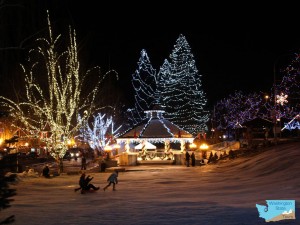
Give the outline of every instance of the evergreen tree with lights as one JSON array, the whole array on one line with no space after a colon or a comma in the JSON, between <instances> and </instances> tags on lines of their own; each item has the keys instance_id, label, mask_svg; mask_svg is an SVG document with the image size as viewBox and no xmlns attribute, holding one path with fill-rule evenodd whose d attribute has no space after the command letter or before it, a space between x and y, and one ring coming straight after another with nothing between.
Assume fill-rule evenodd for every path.
<instances>
[{"instance_id":1,"label":"evergreen tree with lights","mask_svg":"<svg viewBox=\"0 0 300 225\"><path fill-rule=\"evenodd\" d=\"M146 51L145 49L142 49L140 57L138 63L138 67L135 72L132 76L132 83L135 93L135 104L134 109L130 111L132 115L132 120L133 125L140 123L144 118L145 120L145 115L144 111L152 108L155 104L157 102L155 92L156 94L156 70L152 66Z\"/></svg>"},{"instance_id":2,"label":"evergreen tree with lights","mask_svg":"<svg viewBox=\"0 0 300 225\"><path fill-rule=\"evenodd\" d=\"M156 99L159 106L164 109L164 105L168 104L167 103L167 101L164 97L164 96L168 96L168 90L170 90L165 88L168 87L170 82L170 80L169 78L171 69L170 68L170 64L168 60L166 59L165 58L163 65L161 66L157 76L157 82Z\"/></svg>"},{"instance_id":3,"label":"evergreen tree with lights","mask_svg":"<svg viewBox=\"0 0 300 225\"><path fill-rule=\"evenodd\" d=\"M177 40L173 50L170 56L169 65L167 65L165 60L164 64L160 69L160 76L158 86L158 90L161 90L161 104L166 112L165 117L178 126L194 135L203 130L207 130L207 123L209 119L209 112L205 109L207 102L206 96L202 88L201 76L198 72L193 54L191 53L191 49L184 35L181 34Z\"/></svg>"}]
</instances>

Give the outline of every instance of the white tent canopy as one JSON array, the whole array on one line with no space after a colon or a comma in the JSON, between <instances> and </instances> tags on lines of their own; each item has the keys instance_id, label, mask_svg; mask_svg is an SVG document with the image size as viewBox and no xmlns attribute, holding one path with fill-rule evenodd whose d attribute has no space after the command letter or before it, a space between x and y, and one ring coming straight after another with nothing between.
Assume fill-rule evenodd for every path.
<instances>
[{"instance_id":1,"label":"white tent canopy","mask_svg":"<svg viewBox=\"0 0 300 225\"><path fill-rule=\"evenodd\" d=\"M134 149L135 145L134 143L130 142L126 143L128 142L120 142L119 144L121 149L125 149L127 144L129 148L130 149Z\"/></svg>"},{"instance_id":2,"label":"white tent canopy","mask_svg":"<svg viewBox=\"0 0 300 225\"><path fill-rule=\"evenodd\" d=\"M147 146L146 147L146 149L156 149L156 146L147 141L146 141L142 143L141 143L136 146L135 145L135 149L140 149L138 150L142 149L143 145Z\"/></svg>"}]
</instances>

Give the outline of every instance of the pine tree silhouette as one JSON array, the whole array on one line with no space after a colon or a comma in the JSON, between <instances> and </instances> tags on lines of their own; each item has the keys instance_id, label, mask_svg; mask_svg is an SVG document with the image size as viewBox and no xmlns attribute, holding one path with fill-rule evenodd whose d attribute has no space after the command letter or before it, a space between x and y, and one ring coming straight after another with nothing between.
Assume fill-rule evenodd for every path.
<instances>
[{"instance_id":1,"label":"pine tree silhouette","mask_svg":"<svg viewBox=\"0 0 300 225\"><path fill-rule=\"evenodd\" d=\"M10 202L13 201L12 196L16 195L16 190L9 187L9 183L14 181L16 177L16 175L12 175L8 177L5 176L3 172L1 172L0 175L0 210L3 210L7 208L11 207ZM0 220L0 224L9 224L13 222L14 222L14 215L12 215L1 221ZM0 165L0 170L3 171L4 171L4 169L2 165Z\"/></svg>"}]
</instances>

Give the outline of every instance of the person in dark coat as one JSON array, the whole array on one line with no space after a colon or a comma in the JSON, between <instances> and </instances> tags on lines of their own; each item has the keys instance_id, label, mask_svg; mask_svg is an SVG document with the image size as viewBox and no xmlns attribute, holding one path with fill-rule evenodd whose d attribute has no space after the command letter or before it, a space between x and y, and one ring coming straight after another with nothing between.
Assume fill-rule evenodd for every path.
<instances>
[{"instance_id":1,"label":"person in dark coat","mask_svg":"<svg viewBox=\"0 0 300 225\"><path fill-rule=\"evenodd\" d=\"M186 166L189 167L190 165L190 156L187 150L186 151L185 158L186 162Z\"/></svg>"},{"instance_id":2,"label":"person in dark coat","mask_svg":"<svg viewBox=\"0 0 300 225\"><path fill-rule=\"evenodd\" d=\"M79 183L80 187L73 190L75 191L75 192L81 189L81 194L84 194L86 190L87 191L91 189L95 190L99 190L100 187L97 187L90 183L90 182L93 178L88 175L87 177L85 173L82 173L81 177L80 175Z\"/></svg>"},{"instance_id":3,"label":"person in dark coat","mask_svg":"<svg viewBox=\"0 0 300 225\"><path fill-rule=\"evenodd\" d=\"M191 157L191 163L194 168L195 164L196 161L194 152L192 152Z\"/></svg>"},{"instance_id":4,"label":"person in dark coat","mask_svg":"<svg viewBox=\"0 0 300 225\"><path fill-rule=\"evenodd\" d=\"M118 171L116 170L108 177L107 182L110 182L103 188L104 192L112 183L113 185L113 191L117 190L115 189L115 185L118 184Z\"/></svg>"},{"instance_id":5,"label":"person in dark coat","mask_svg":"<svg viewBox=\"0 0 300 225\"><path fill-rule=\"evenodd\" d=\"M82 155L81 164L81 170L86 170L86 159L85 155Z\"/></svg>"},{"instance_id":6,"label":"person in dark coat","mask_svg":"<svg viewBox=\"0 0 300 225\"><path fill-rule=\"evenodd\" d=\"M50 170L47 164L43 169L42 173L44 177L49 178L50 178Z\"/></svg>"}]
</instances>

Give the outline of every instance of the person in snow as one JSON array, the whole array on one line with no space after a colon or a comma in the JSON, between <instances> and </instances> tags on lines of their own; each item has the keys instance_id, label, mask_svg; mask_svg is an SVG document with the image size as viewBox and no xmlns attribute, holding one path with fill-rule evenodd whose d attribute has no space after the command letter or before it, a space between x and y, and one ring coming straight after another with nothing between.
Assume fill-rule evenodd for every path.
<instances>
[{"instance_id":1,"label":"person in snow","mask_svg":"<svg viewBox=\"0 0 300 225\"><path fill-rule=\"evenodd\" d=\"M115 189L115 185L118 184L118 171L116 170L108 177L107 182L109 182L108 185L103 188L104 192L112 183L113 185L113 191L117 190Z\"/></svg>"},{"instance_id":2,"label":"person in snow","mask_svg":"<svg viewBox=\"0 0 300 225\"><path fill-rule=\"evenodd\" d=\"M75 191L75 192L81 189L81 194L83 194L86 192L84 191L89 191L91 189L95 190L99 190L100 187L97 187L90 183L90 181L94 178L89 176L91 175L86 176L85 172L84 174L83 172L81 176L80 175L79 183L80 187L73 190Z\"/></svg>"},{"instance_id":3,"label":"person in snow","mask_svg":"<svg viewBox=\"0 0 300 225\"><path fill-rule=\"evenodd\" d=\"M81 170L86 170L86 168L87 164L85 155L83 153L81 161Z\"/></svg>"},{"instance_id":4,"label":"person in snow","mask_svg":"<svg viewBox=\"0 0 300 225\"><path fill-rule=\"evenodd\" d=\"M185 158L186 162L186 166L189 167L190 165L190 155L188 151L186 150Z\"/></svg>"},{"instance_id":5,"label":"person in snow","mask_svg":"<svg viewBox=\"0 0 300 225\"><path fill-rule=\"evenodd\" d=\"M196 160L194 150L191 155L191 165L194 167L196 163Z\"/></svg>"},{"instance_id":6,"label":"person in snow","mask_svg":"<svg viewBox=\"0 0 300 225\"><path fill-rule=\"evenodd\" d=\"M44 165L46 166L44 167L42 173L44 177L49 178L50 178L50 170L48 165Z\"/></svg>"}]
</instances>

